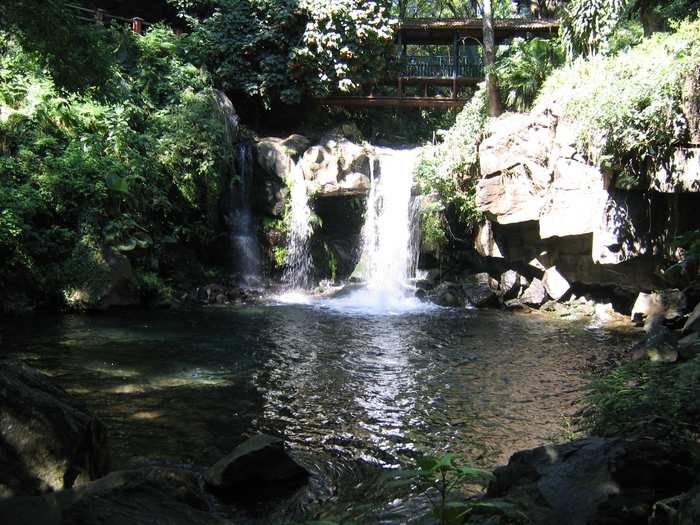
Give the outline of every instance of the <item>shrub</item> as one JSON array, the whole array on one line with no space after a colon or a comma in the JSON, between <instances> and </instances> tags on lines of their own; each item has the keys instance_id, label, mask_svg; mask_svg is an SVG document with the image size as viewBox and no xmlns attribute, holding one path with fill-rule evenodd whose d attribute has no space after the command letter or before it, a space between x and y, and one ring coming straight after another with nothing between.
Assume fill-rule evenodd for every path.
<instances>
[{"instance_id":1,"label":"shrub","mask_svg":"<svg viewBox=\"0 0 700 525\"><path fill-rule=\"evenodd\" d=\"M672 34L657 34L645 40L639 45L610 58L596 57L586 60L580 59L556 71L546 82L538 102L561 107L565 118L576 125L579 149L586 155L589 161L615 174L621 175L617 186L629 187L639 184L643 175L669 156L674 146L687 140L687 121L682 109L681 83L693 66L700 63L700 22L685 22Z\"/></svg>"}]
</instances>

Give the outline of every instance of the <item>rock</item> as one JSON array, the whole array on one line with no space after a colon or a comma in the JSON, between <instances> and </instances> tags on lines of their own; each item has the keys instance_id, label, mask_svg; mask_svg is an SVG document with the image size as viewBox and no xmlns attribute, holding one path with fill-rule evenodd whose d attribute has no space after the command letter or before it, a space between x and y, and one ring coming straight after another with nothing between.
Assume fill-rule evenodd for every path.
<instances>
[{"instance_id":1,"label":"rock","mask_svg":"<svg viewBox=\"0 0 700 525\"><path fill-rule=\"evenodd\" d=\"M318 145L314 145L305 152L299 164L304 174L305 179L312 192L318 197L331 197L341 195L361 195L370 190L370 172L373 168L378 176L382 175L377 171L378 163L371 167L370 165L375 159L366 148L336 135L328 135Z\"/></svg>"},{"instance_id":2,"label":"rock","mask_svg":"<svg viewBox=\"0 0 700 525\"><path fill-rule=\"evenodd\" d=\"M542 209L539 219L540 239L588 234L593 233L598 228L605 206L608 201L607 183L604 176L598 168L575 160L564 158L558 158L554 163L553 181L548 190L547 200Z\"/></svg>"},{"instance_id":3,"label":"rock","mask_svg":"<svg viewBox=\"0 0 700 525\"><path fill-rule=\"evenodd\" d=\"M567 280L557 271L556 267L550 267L545 272L542 281L545 289L549 295L549 296L558 301L569 291L570 286Z\"/></svg>"},{"instance_id":4,"label":"rock","mask_svg":"<svg viewBox=\"0 0 700 525\"><path fill-rule=\"evenodd\" d=\"M500 285L501 295L505 301L516 298L519 296L521 289L521 276L515 270L509 270L500 275Z\"/></svg>"},{"instance_id":5,"label":"rock","mask_svg":"<svg viewBox=\"0 0 700 525\"><path fill-rule=\"evenodd\" d=\"M489 257L502 258L503 256L494 238L493 226L490 221L487 220L479 226L476 236L475 235L474 247L478 254L485 257Z\"/></svg>"},{"instance_id":6,"label":"rock","mask_svg":"<svg viewBox=\"0 0 700 525\"><path fill-rule=\"evenodd\" d=\"M260 498L268 498L272 496L276 485L279 490L289 487L295 488L304 484L309 476L308 471L295 462L285 450L283 440L264 434L258 434L241 444L230 454L219 461L206 472L205 479L209 488L222 497L233 498L240 496L244 493L254 495Z\"/></svg>"},{"instance_id":7,"label":"rock","mask_svg":"<svg viewBox=\"0 0 700 525\"><path fill-rule=\"evenodd\" d=\"M106 432L101 422L92 416L83 405L51 382L50 378L36 370L15 361L0 361L0 497L40 494L80 485L108 473L109 461Z\"/></svg>"},{"instance_id":8,"label":"rock","mask_svg":"<svg viewBox=\"0 0 700 525\"><path fill-rule=\"evenodd\" d=\"M663 273L663 279L670 287L677 288L683 288L689 286L693 280L697 279L699 275L700 265L700 257L694 256L696 257L689 257L667 268Z\"/></svg>"},{"instance_id":9,"label":"rock","mask_svg":"<svg viewBox=\"0 0 700 525\"><path fill-rule=\"evenodd\" d=\"M692 333L678 341L677 350L679 358L685 360L689 360L694 358L700 354L700 334L693 332Z\"/></svg>"},{"instance_id":10,"label":"rock","mask_svg":"<svg viewBox=\"0 0 700 525\"><path fill-rule=\"evenodd\" d=\"M654 362L664 362L669 363L676 362L679 357L677 345L677 337L673 332L659 322L650 324L647 339L632 349L631 358L634 360L648 360ZM660 320L660 317L655 318Z\"/></svg>"},{"instance_id":11,"label":"rock","mask_svg":"<svg viewBox=\"0 0 700 525\"><path fill-rule=\"evenodd\" d=\"M75 249L66 265L65 271L69 274L72 282L67 288L67 302L72 308L84 310L105 310L117 306L135 306L140 305L140 299L136 282L129 259L124 255L107 246L99 249L87 243L80 243Z\"/></svg>"},{"instance_id":12,"label":"rock","mask_svg":"<svg viewBox=\"0 0 700 525\"><path fill-rule=\"evenodd\" d=\"M649 293L642 292L638 296L632 309L631 317L634 322L641 323L645 319L654 315L662 315L666 320L673 321L682 317L686 308L686 301L685 296L682 291L675 289L671 290L664 290L659 292Z\"/></svg>"},{"instance_id":13,"label":"rock","mask_svg":"<svg viewBox=\"0 0 700 525\"><path fill-rule=\"evenodd\" d=\"M156 523L175 525L223 525L229 522L208 512L207 495L202 491L198 478L191 472L179 469L159 467L149 467L139 469L114 472L77 490L67 490L38 497L12 498L0 502L0 522L7 525L60 525L64 524L139 525L150 525Z\"/></svg>"},{"instance_id":14,"label":"rock","mask_svg":"<svg viewBox=\"0 0 700 525\"><path fill-rule=\"evenodd\" d=\"M649 188L651 190L665 193L686 192L696 192L700 191L700 151L700 147L677 147L672 156L669 163L662 163L656 173L651 173Z\"/></svg>"},{"instance_id":15,"label":"rock","mask_svg":"<svg viewBox=\"0 0 700 525\"><path fill-rule=\"evenodd\" d=\"M534 278L528 288L523 293L520 299L522 303L532 307L540 307L546 300L548 296L546 290L542 281L536 278Z\"/></svg>"},{"instance_id":16,"label":"rock","mask_svg":"<svg viewBox=\"0 0 700 525\"><path fill-rule=\"evenodd\" d=\"M697 304L689 316L682 329L682 333L696 332L700 332L700 303Z\"/></svg>"},{"instance_id":17,"label":"rock","mask_svg":"<svg viewBox=\"0 0 700 525\"><path fill-rule=\"evenodd\" d=\"M515 503L531 522L543 525L571 525L644 523L651 514L653 502L689 489L693 476L691 455L682 443L670 442L653 437L640 436L624 439L586 438L555 446L547 446L520 452L512 456L507 466L497 468L494 473L496 480L489 486L487 496Z\"/></svg>"},{"instance_id":18,"label":"rock","mask_svg":"<svg viewBox=\"0 0 700 525\"><path fill-rule=\"evenodd\" d=\"M440 306L451 307L459 307L464 306L464 289L455 283L449 282L442 282L427 294L428 299L432 302Z\"/></svg>"},{"instance_id":19,"label":"rock","mask_svg":"<svg viewBox=\"0 0 700 525\"><path fill-rule=\"evenodd\" d=\"M496 292L498 289L498 282L487 273L483 272L467 276L462 286L462 293L467 303L473 306L477 307L498 306L498 296Z\"/></svg>"}]
</instances>

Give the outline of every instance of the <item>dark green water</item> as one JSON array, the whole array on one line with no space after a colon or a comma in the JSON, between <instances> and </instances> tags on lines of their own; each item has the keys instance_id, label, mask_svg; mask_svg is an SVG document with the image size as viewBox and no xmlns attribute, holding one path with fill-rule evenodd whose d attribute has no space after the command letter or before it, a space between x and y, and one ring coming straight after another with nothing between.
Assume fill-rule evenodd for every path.
<instances>
[{"instance_id":1,"label":"dark green water","mask_svg":"<svg viewBox=\"0 0 700 525\"><path fill-rule=\"evenodd\" d=\"M550 321L542 318L491 311L445 309L395 316L350 315L312 306L273 305L256 307L212 308L189 312L160 311L126 312L96 316L61 316L30 319L1 326L3 355L13 355L54 376L63 387L84 401L108 427L117 469L138 458L206 466L218 460L248 435L260 431L282 436L315 476L306 504L313 499L340 509L354 509L360 500L371 505L365 521L408 522L419 512L412 502L383 491L377 481L380 470L395 466L416 454L452 451L477 464L489 466L504 462L513 451L567 438L567 419L583 392L582 371L590 360L604 360L612 346L628 344L628 336L585 327L582 323Z\"/></svg>"}]
</instances>

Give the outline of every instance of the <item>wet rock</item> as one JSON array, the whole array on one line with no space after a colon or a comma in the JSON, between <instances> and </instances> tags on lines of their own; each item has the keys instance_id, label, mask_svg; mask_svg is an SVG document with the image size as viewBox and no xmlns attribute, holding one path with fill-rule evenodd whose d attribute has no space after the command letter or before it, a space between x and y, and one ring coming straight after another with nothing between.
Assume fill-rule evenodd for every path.
<instances>
[{"instance_id":1,"label":"wet rock","mask_svg":"<svg viewBox=\"0 0 700 525\"><path fill-rule=\"evenodd\" d=\"M99 249L81 243L74 251L66 265L67 271L75 282L69 287L71 291L67 297L68 304L73 308L84 310L106 310L112 307L141 305L135 277L128 257L107 246Z\"/></svg>"},{"instance_id":2,"label":"wet rock","mask_svg":"<svg viewBox=\"0 0 700 525\"><path fill-rule=\"evenodd\" d=\"M549 267L544 273L542 281L545 289L550 297L558 301L569 291L570 285L566 279L559 273L556 267Z\"/></svg>"},{"instance_id":3,"label":"wet rock","mask_svg":"<svg viewBox=\"0 0 700 525\"><path fill-rule=\"evenodd\" d=\"M684 293L679 290L675 289L651 293L640 293L633 307L631 315L633 321L639 323L643 322L646 318L656 315L662 315L666 320L673 321L680 319L683 315L686 309L686 301Z\"/></svg>"},{"instance_id":4,"label":"wet rock","mask_svg":"<svg viewBox=\"0 0 700 525\"><path fill-rule=\"evenodd\" d=\"M647 339L633 348L631 354L632 360L648 360L654 362L665 362L669 363L678 361L679 356L676 335L665 326L660 323L655 323L650 329Z\"/></svg>"},{"instance_id":5,"label":"wet rock","mask_svg":"<svg viewBox=\"0 0 700 525\"><path fill-rule=\"evenodd\" d=\"M692 333L679 340L677 347L678 354L680 359L687 360L692 359L700 354L700 334L693 332Z\"/></svg>"},{"instance_id":6,"label":"wet rock","mask_svg":"<svg viewBox=\"0 0 700 525\"><path fill-rule=\"evenodd\" d=\"M543 525L573 525L645 523L652 511L652 506L656 501L688 489L693 479L691 455L682 443L662 441L655 436L641 436L623 439L585 438L561 445L542 447L516 453L506 466L495 469L496 480L489 486L487 498L500 498L515 503L531 522Z\"/></svg>"},{"instance_id":7,"label":"wet rock","mask_svg":"<svg viewBox=\"0 0 700 525\"><path fill-rule=\"evenodd\" d=\"M486 273L480 273L469 277L466 282L462 285L462 289L464 297L469 304L476 307L498 306L498 297L496 291L498 288L498 282Z\"/></svg>"},{"instance_id":8,"label":"wet rock","mask_svg":"<svg viewBox=\"0 0 700 525\"><path fill-rule=\"evenodd\" d=\"M0 521L5 525L59 525L66 524L97 525L148 525L159 523L174 525L223 525L230 522L210 513L207 498L196 476L191 472L179 469L158 467L148 467L139 469L114 472L81 488L53 493L40 497L11 498L0 502Z\"/></svg>"},{"instance_id":9,"label":"wet rock","mask_svg":"<svg viewBox=\"0 0 700 525\"><path fill-rule=\"evenodd\" d=\"M517 298L521 290L521 277L519 273L513 270L509 270L500 275L500 285L501 295L505 301L506 300Z\"/></svg>"},{"instance_id":10,"label":"wet rock","mask_svg":"<svg viewBox=\"0 0 700 525\"><path fill-rule=\"evenodd\" d=\"M83 405L51 382L49 377L19 362L3 360L0 364L0 497L23 495L33 495L78 486L107 473L109 466L109 455L105 428Z\"/></svg>"},{"instance_id":11,"label":"wet rock","mask_svg":"<svg viewBox=\"0 0 700 525\"><path fill-rule=\"evenodd\" d=\"M219 461L207 471L205 477L208 487L215 493L223 498L238 499L247 495L263 499L271 497L277 492L298 488L306 482L309 473L289 456L281 439L264 434L258 434L241 444L230 454Z\"/></svg>"},{"instance_id":12,"label":"wet rock","mask_svg":"<svg viewBox=\"0 0 700 525\"><path fill-rule=\"evenodd\" d=\"M428 299L432 302L440 306L451 307L459 307L464 306L464 292L461 286L451 282L444 282L441 283L427 294Z\"/></svg>"},{"instance_id":13,"label":"wet rock","mask_svg":"<svg viewBox=\"0 0 700 525\"><path fill-rule=\"evenodd\" d=\"M689 316L682 329L682 333L696 332L700 332L700 303L697 304Z\"/></svg>"},{"instance_id":14,"label":"wet rock","mask_svg":"<svg viewBox=\"0 0 700 525\"><path fill-rule=\"evenodd\" d=\"M544 286L541 280L534 278L531 282L529 287L524 291L520 299L522 303L532 307L539 307L546 301L548 296Z\"/></svg>"}]
</instances>

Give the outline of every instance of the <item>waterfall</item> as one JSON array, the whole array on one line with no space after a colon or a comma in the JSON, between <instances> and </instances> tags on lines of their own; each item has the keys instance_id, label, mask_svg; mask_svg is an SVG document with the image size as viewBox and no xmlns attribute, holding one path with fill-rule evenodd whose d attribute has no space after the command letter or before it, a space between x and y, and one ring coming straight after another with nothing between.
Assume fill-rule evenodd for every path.
<instances>
[{"instance_id":1,"label":"waterfall","mask_svg":"<svg viewBox=\"0 0 700 525\"><path fill-rule=\"evenodd\" d=\"M313 231L311 220L312 213L308 201L308 196L303 171L298 163L291 166L291 178L290 201L288 220L288 229L287 252L285 260L285 269L282 280L292 289L303 289L308 287L311 278L312 262L308 247L308 243Z\"/></svg>"},{"instance_id":2,"label":"waterfall","mask_svg":"<svg viewBox=\"0 0 700 525\"><path fill-rule=\"evenodd\" d=\"M251 202L251 192L253 180L252 157L252 149L249 143L238 143L236 148L235 165L238 178L232 182L230 190L230 202L229 211L226 218L229 228L229 233L233 269L241 283L247 285L258 285L260 280L260 258L255 225L252 217Z\"/></svg>"},{"instance_id":3,"label":"waterfall","mask_svg":"<svg viewBox=\"0 0 700 525\"><path fill-rule=\"evenodd\" d=\"M366 218L362 233L362 254L355 275L365 281L370 289L381 290L385 292L400 291L414 274L419 250L419 235L417 215L419 203L417 198L412 197L413 173L417 159L418 150L398 150L378 149L380 172L379 178L375 177L373 161L370 165L370 176L371 184L367 202Z\"/></svg>"},{"instance_id":4,"label":"waterfall","mask_svg":"<svg viewBox=\"0 0 700 525\"><path fill-rule=\"evenodd\" d=\"M368 195L365 222L362 232L362 251L360 260L353 275L364 282L365 286L348 295L324 302L327 306L351 313L370 314L397 314L433 308L414 297L414 291L409 284L409 279L415 274L420 244L419 215L420 199L412 195L413 175L419 150L395 150L376 148L379 168L378 177L374 170L374 162L370 162L370 190Z\"/></svg>"}]
</instances>

